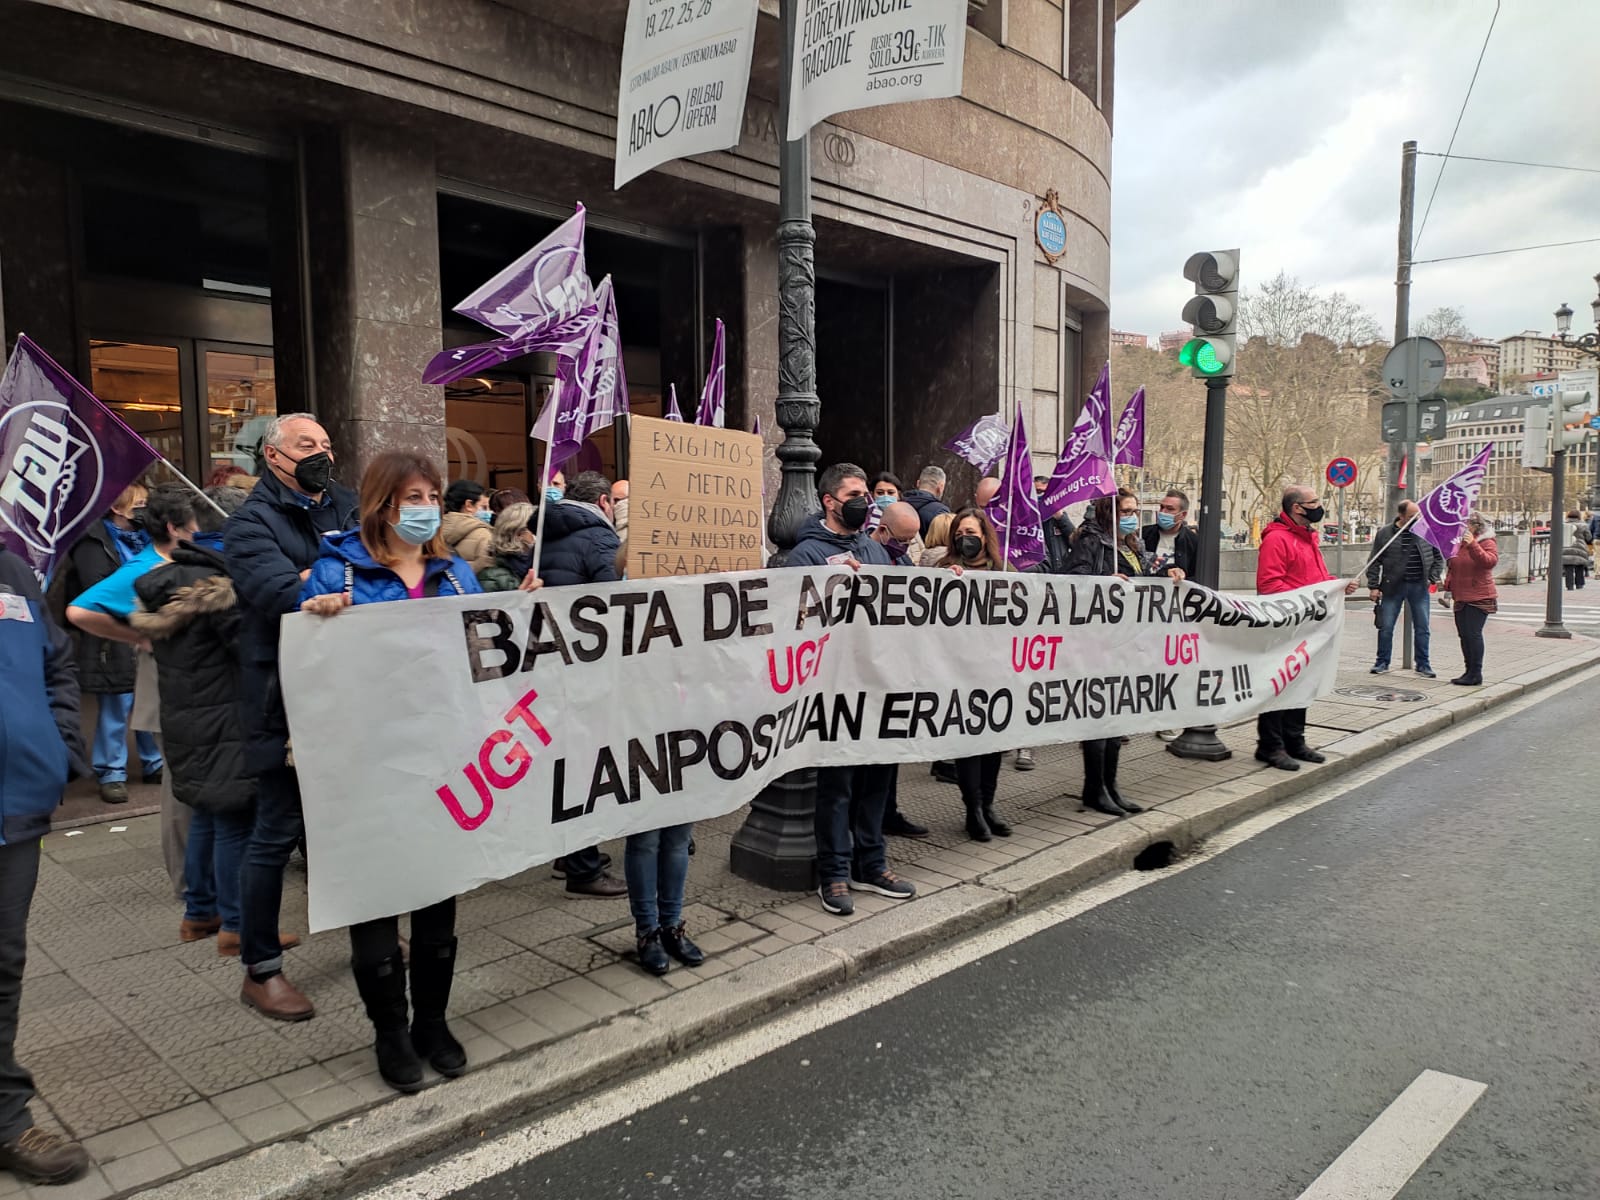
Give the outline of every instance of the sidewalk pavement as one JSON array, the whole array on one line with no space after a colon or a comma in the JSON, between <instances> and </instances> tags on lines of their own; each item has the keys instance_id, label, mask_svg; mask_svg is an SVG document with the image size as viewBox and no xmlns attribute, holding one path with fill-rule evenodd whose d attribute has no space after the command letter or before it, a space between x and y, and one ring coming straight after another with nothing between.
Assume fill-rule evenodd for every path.
<instances>
[{"instance_id":1,"label":"sidewalk pavement","mask_svg":"<svg viewBox=\"0 0 1600 1200\"><path fill-rule=\"evenodd\" d=\"M853 919L824 914L814 894L774 893L731 875L728 846L744 812L699 825L685 919L709 957L704 967L651 978L620 957L634 942L625 900L569 899L545 867L475 891L459 903L460 960L450 1014L475 1069L462 1079L401 1099L378 1079L341 929L318 935L288 954L287 973L318 1005L315 1020L293 1026L270 1022L239 1005L239 962L217 956L214 941L178 943L180 912L161 864L158 818L145 816L50 833L33 911L18 1056L37 1076L36 1120L84 1139L96 1165L86 1179L66 1188L28 1188L0 1171L0 1199L104 1200L167 1181L162 1198L321 1194L395 1159L452 1145L456 1139L646 1064L808 994L1129 865L1138 852L1159 841L1183 850L1219 827L1320 781L1600 660L1600 644L1537 639L1529 626L1490 623L1485 688L1451 687L1460 656L1448 621L1435 622L1436 682L1398 670L1377 680L1368 674L1374 642L1363 608L1350 612L1336 693L1311 709L1311 742L1330 751L1330 763L1288 775L1253 762L1253 722L1220 731L1235 756L1221 763L1176 760L1154 736L1136 737L1122 755L1122 790L1153 811L1121 822L1079 809L1081 766L1076 744L1041 748L1031 774L1003 767L998 806L1016 835L980 845L965 838L958 792L911 765L900 770L901 808L934 831L926 840L892 839L890 862L920 889L910 904L859 893ZM284 928L305 930L305 873L297 861L286 880Z\"/></svg>"}]
</instances>

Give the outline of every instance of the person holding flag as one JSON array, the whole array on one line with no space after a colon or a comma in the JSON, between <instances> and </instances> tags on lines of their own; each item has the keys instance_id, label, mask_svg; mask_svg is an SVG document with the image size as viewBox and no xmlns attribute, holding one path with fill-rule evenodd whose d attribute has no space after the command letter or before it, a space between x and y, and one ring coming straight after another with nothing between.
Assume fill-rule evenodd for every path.
<instances>
[{"instance_id":1,"label":"person holding flag","mask_svg":"<svg viewBox=\"0 0 1600 1200\"><path fill-rule=\"evenodd\" d=\"M1464 660L1464 672L1449 682L1459 686L1477 686L1483 683L1482 672L1485 648L1483 633L1488 617L1497 611L1497 590L1494 577L1498 554L1495 530L1479 512L1469 514L1457 552L1448 559L1441 591L1453 602L1455 624Z\"/></svg>"}]
</instances>

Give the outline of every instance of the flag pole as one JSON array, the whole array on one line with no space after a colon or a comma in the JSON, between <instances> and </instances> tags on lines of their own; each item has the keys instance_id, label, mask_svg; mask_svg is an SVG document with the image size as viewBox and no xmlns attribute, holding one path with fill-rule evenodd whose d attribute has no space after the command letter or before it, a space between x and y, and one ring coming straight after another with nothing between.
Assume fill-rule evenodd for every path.
<instances>
[{"instance_id":1,"label":"flag pole","mask_svg":"<svg viewBox=\"0 0 1600 1200\"><path fill-rule=\"evenodd\" d=\"M1347 582L1359 579L1361 575L1365 573L1372 561L1380 557L1394 541L1404 534L1421 515L1420 507L1417 512L1395 531L1382 547L1370 555L1366 566L1361 567L1352 576L1348 577Z\"/></svg>"},{"instance_id":2,"label":"flag pole","mask_svg":"<svg viewBox=\"0 0 1600 1200\"><path fill-rule=\"evenodd\" d=\"M177 477L178 481L190 489L220 516L227 520L228 514L197 485L179 470L164 457L157 453L155 458Z\"/></svg>"},{"instance_id":3,"label":"flag pole","mask_svg":"<svg viewBox=\"0 0 1600 1200\"><path fill-rule=\"evenodd\" d=\"M530 568L530 572L537 578L543 544L543 532L548 501L547 494L552 473L553 441L546 441L546 451L541 473L535 529L535 544ZM559 399L555 392L561 387L559 375L553 385L551 394L546 401L547 405L553 404ZM552 412L551 433L553 439L555 420Z\"/></svg>"}]
</instances>

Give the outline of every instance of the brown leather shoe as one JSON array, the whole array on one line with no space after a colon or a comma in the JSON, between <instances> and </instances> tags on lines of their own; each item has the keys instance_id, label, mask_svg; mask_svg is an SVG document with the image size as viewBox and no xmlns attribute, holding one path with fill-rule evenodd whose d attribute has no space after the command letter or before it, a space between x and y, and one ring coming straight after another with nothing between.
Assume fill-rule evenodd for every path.
<instances>
[{"instance_id":1,"label":"brown leather shoe","mask_svg":"<svg viewBox=\"0 0 1600 1200\"><path fill-rule=\"evenodd\" d=\"M76 1179L86 1171L89 1161L87 1154L81 1145L38 1127L31 1127L13 1140L0 1143L0 1170L8 1171L22 1179L46 1185L64 1184Z\"/></svg>"},{"instance_id":2,"label":"brown leather shoe","mask_svg":"<svg viewBox=\"0 0 1600 1200\"><path fill-rule=\"evenodd\" d=\"M181 919L179 933L180 941L187 943L203 940L217 933L221 927L221 919L219 915L200 920Z\"/></svg>"},{"instance_id":3,"label":"brown leather shoe","mask_svg":"<svg viewBox=\"0 0 1600 1200\"><path fill-rule=\"evenodd\" d=\"M240 956L240 933L223 930L217 934L217 948L219 956L236 957ZM298 935L280 930L278 937L281 950L288 950L299 946L303 940Z\"/></svg>"},{"instance_id":4,"label":"brown leather shoe","mask_svg":"<svg viewBox=\"0 0 1600 1200\"><path fill-rule=\"evenodd\" d=\"M242 1003L271 1019L288 1022L296 1022L310 1019L315 1013L314 1007L307 997L280 973L259 981L247 973L240 994Z\"/></svg>"}]
</instances>

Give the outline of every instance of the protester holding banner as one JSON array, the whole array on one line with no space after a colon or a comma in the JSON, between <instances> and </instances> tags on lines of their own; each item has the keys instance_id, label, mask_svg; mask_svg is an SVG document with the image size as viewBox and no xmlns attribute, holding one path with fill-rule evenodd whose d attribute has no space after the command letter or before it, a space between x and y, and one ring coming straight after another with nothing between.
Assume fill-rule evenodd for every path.
<instances>
[{"instance_id":1,"label":"protester holding banner","mask_svg":"<svg viewBox=\"0 0 1600 1200\"><path fill-rule=\"evenodd\" d=\"M1155 522L1144 527L1142 534L1145 549L1157 560L1181 569L1187 578L1194 573L1199 551L1199 536L1188 524L1189 499L1184 492L1174 488L1168 490L1160 502Z\"/></svg>"},{"instance_id":2,"label":"protester holding banner","mask_svg":"<svg viewBox=\"0 0 1600 1200\"><path fill-rule=\"evenodd\" d=\"M926 541L930 525L935 518L942 514L950 514L952 510L942 500L947 484L947 477L943 469L933 465L924 467L918 478L916 488L904 493L902 498L918 511L923 536Z\"/></svg>"},{"instance_id":3,"label":"protester holding banner","mask_svg":"<svg viewBox=\"0 0 1600 1200\"><path fill-rule=\"evenodd\" d=\"M458 556L465 560L475 573L492 564L490 547L493 517L486 491L481 484L470 480L458 480L451 483L445 493L442 533L446 545Z\"/></svg>"},{"instance_id":4,"label":"protester holding banner","mask_svg":"<svg viewBox=\"0 0 1600 1200\"><path fill-rule=\"evenodd\" d=\"M1290 486L1283 491L1280 515L1263 529L1257 564L1257 592L1262 595L1277 594L1335 579L1326 566L1320 547L1319 528L1326 512L1315 490L1303 484ZM1305 737L1306 709L1297 707L1259 714L1256 759L1281 770L1298 771L1300 762L1322 763L1326 757L1308 746ZM1358 588L1358 578L1349 579L1344 588L1347 596Z\"/></svg>"},{"instance_id":5,"label":"protester holding banner","mask_svg":"<svg viewBox=\"0 0 1600 1200\"><path fill-rule=\"evenodd\" d=\"M245 970L240 1001L273 1019L298 1022L314 1015L312 1003L283 976L279 925L283 872L304 831L299 784L288 750L288 728L278 675L280 616L298 609L302 584L321 552L323 536L353 527L360 519L355 493L330 478L334 465L328 433L311 414L295 413L275 417L265 433L261 452L267 472L224 528L224 558L238 598L241 671L240 721L244 737L243 769L258 779L255 821L240 869L240 927L242 964Z\"/></svg>"},{"instance_id":6,"label":"protester holding banner","mask_svg":"<svg viewBox=\"0 0 1600 1200\"><path fill-rule=\"evenodd\" d=\"M490 544L490 564L476 574L484 592L515 591L527 575L532 565L533 534L530 526L535 514L534 506L528 501L508 505L495 517Z\"/></svg>"},{"instance_id":7,"label":"protester holding banner","mask_svg":"<svg viewBox=\"0 0 1600 1200\"><path fill-rule=\"evenodd\" d=\"M463 558L451 554L441 532L441 476L431 461L413 453L389 451L374 458L361 480L359 529L329 535L302 589L301 610L331 617L351 605L483 592L473 572ZM412 1019L409 1030L405 965L400 952L398 916L388 916L351 925L352 966L359 993L376 1032L375 1050L382 1078L398 1091L418 1091L423 1081L422 1058L448 1078L466 1071L466 1054L445 1020L458 945L454 934L456 903L453 896L411 913L410 971Z\"/></svg>"},{"instance_id":8,"label":"protester holding banner","mask_svg":"<svg viewBox=\"0 0 1600 1200\"><path fill-rule=\"evenodd\" d=\"M0 540L0 719L0 1169L24 1181L62 1185L84 1174L89 1160L82 1146L33 1123L28 1107L35 1094L32 1078L15 1056L27 952L27 923L39 872L42 840L69 778L88 773L79 726L79 693L71 642L51 617L29 563L9 551Z\"/></svg>"},{"instance_id":9,"label":"protester holding banner","mask_svg":"<svg viewBox=\"0 0 1600 1200\"><path fill-rule=\"evenodd\" d=\"M128 801L128 724L133 704L136 673L135 651L129 642L81 632L77 636L79 681L83 692L97 696L97 715L92 747L92 759L102 801L115 805ZM159 560L149 548L150 539L137 517L146 504L148 490L140 483L125 488L102 520L90 525L69 551L64 594L74 596L101 582L123 565L139 557L151 565ZM145 783L159 782L163 760L154 738L147 731L135 735Z\"/></svg>"},{"instance_id":10,"label":"protester holding banner","mask_svg":"<svg viewBox=\"0 0 1600 1200\"><path fill-rule=\"evenodd\" d=\"M881 517L871 536L888 552L894 565L908 567L916 565L924 548L919 533L919 519L915 509L904 501L893 501L880 507Z\"/></svg>"},{"instance_id":11,"label":"protester holding banner","mask_svg":"<svg viewBox=\"0 0 1600 1200\"><path fill-rule=\"evenodd\" d=\"M1466 668L1461 676L1451 680L1452 684L1463 686L1481 686L1484 655L1483 630L1489 616L1497 611L1497 589L1493 573L1499 562L1495 530L1478 511L1469 515L1457 552L1449 559L1441 591L1449 594L1453 601L1455 622Z\"/></svg>"}]
</instances>

